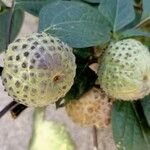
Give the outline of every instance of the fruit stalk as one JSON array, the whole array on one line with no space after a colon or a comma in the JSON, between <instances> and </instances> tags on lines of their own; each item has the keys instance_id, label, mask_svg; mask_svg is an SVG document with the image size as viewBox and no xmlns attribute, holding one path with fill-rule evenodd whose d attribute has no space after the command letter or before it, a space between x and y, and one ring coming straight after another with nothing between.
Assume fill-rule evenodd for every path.
<instances>
[{"instance_id":1,"label":"fruit stalk","mask_svg":"<svg viewBox=\"0 0 150 150\"><path fill-rule=\"evenodd\" d=\"M44 121L45 115L45 108L47 107L39 107L35 108L33 119L34 125L36 125L36 126Z\"/></svg>"}]
</instances>

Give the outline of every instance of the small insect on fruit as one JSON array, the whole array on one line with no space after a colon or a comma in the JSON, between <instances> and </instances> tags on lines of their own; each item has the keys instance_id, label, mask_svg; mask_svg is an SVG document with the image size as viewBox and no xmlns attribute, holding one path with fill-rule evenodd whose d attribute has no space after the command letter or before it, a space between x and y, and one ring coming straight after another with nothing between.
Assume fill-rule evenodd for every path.
<instances>
[{"instance_id":1,"label":"small insect on fruit","mask_svg":"<svg viewBox=\"0 0 150 150\"><path fill-rule=\"evenodd\" d=\"M69 102L68 103L66 106L66 111L68 115L74 122L84 126L92 126L94 125L99 128L100 127L107 127L110 125L111 117L112 102L110 98L108 98L106 94L101 90L96 88L92 88L91 90L86 93L78 100L73 100Z\"/></svg>"},{"instance_id":2,"label":"small insect on fruit","mask_svg":"<svg viewBox=\"0 0 150 150\"><path fill-rule=\"evenodd\" d=\"M114 98L118 99L127 100L136 100L142 98L150 93L150 54L149 49L140 42L136 40L132 39L124 39L124 40L114 43L110 44L100 59L100 62L98 72L98 79L101 86L106 93Z\"/></svg>"},{"instance_id":3,"label":"small insect on fruit","mask_svg":"<svg viewBox=\"0 0 150 150\"><path fill-rule=\"evenodd\" d=\"M22 38L16 40L8 46L8 51L7 49L4 64L4 69L2 73L2 80L8 94L17 101L25 105L30 106L39 107L46 106L56 101L61 97L62 97L66 94L73 84L76 71L75 57L73 53L71 48L57 38L46 34L47 33L34 33L29 36Z\"/></svg>"}]
</instances>

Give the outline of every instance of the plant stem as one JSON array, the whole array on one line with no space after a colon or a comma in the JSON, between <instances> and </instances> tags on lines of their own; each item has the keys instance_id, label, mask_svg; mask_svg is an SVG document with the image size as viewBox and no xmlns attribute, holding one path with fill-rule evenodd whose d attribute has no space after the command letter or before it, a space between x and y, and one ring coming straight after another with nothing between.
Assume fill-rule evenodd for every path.
<instances>
[{"instance_id":1,"label":"plant stem","mask_svg":"<svg viewBox=\"0 0 150 150\"><path fill-rule=\"evenodd\" d=\"M33 121L35 126L37 126L42 123L40 122L43 122L45 117L45 111L46 107L38 107L36 108L35 109L34 114L33 119L34 117Z\"/></svg>"},{"instance_id":2,"label":"plant stem","mask_svg":"<svg viewBox=\"0 0 150 150\"><path fill-rule=\"evenodd\" d=\"M11 37L12 27L13 21L12 23L13 19L14 5L14 1L12 1L12 7L11 7L8 19L8 22L6 36L6 50L8 46L11 41Z\"/></svg>"},{"instance_id":3,"label":"plant stem","mask_svg":"<svg viewBox=\"0 0 150 150\"><path fill-rule=\"evenodd\" d=\"M17 102L13 101L11 102L6 106L4 106L6 107L1 110L3 111L0 111L0 118L4 116L8 111L16 105L17 105Z\"/></svg>"},{"instance_id":4,"label":"plant stem","mask_svg":"<svg viewBox=\"0 0 150 150\"><path fill-rule=\"evenodd\" d=\"M93 148L94 146L93 150L98 150L98 143L97 134L97 130L96 126L93 126L92 130L93 134Z\"/></svg>"},{"instance_id":5,"label":"plant stem","mask_svg":"<svg viewBox=\"0 0 150 150\"><path fill-rule=\"evenodd\" d=\"M147 18L143 20L138 24L134 27L136 28L139 28L140 27L150 20L150 17Z\"/></svg>"},{"instance_id":6,"label":"plant stem","mask_svg":"<svg viewBox=\"0 0 150 150\"><path fill-rule=\"evenodd\" d=\"M15 119L28 107L22 104L17 104L16 106L12 108L10 112L13 118Z\"/></svg>"},{"instance_id":7,"label":"plant stem","mask_svg":"<svg viewBox=\"0 0 150 150\"><path fill-rule=\"evenodd\" d=\"M141 2L137 4L135 2L134 7L135 9L140 10L142 11L143 7L142 9L142 3Z\"/></svg>"}]
</instances>

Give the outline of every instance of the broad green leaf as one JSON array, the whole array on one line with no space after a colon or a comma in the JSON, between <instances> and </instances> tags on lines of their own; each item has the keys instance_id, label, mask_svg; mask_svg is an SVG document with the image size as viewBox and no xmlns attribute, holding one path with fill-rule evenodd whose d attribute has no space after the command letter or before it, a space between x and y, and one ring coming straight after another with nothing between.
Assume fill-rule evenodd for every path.
<instances>
[{"instance_id":1,"label":"broad green leaf","mask_svg":"<svg viewBox=\"0 0 150 150\"><path fill-rule=\"evenodd\" d=\"M142 20L150 20L150 1L148 0L143 0L143 9Z\"/></svg>"},{"instance_id":2,"label":"broad green leaf","mask_svg":"<svg viewBox=\"0 0 150 150\"><path fill-rule=\"evenodd\" d=\"M18 9L17 8L14 12L14 13L13 17L14 15L13 20L12 27L12 31L11 36L12 34L11 38L11 42L12 41L15 39L19 32L21 28L23 22L24 16L24 12L22 10Z\"/></svg>"},{"instance_id":3,"label":"broad green leaf","mask_svg":"<svg viewBox=\"0 0 150 150\"><path fill-rule=\"evenodd\" d=\"M121 29L125 26L127 25L134 20L135 16L135 14L133 4L133 0L101 0L101 2L99 6L99 10L108 20L111 24L113 32L114 31L115 32Z\"/></svg>"},{"instance_id":4,"label":"broad green leaf","mask_svg":"<svg viewBox=\"0 0 150 150\"><path fill-rule=\"evenodd\" d=\"M41 10L40 15L39 31L47 30L46 32L58 37L62 40L70 45L70 46L78 48L88 47L108 42L110 38L109 31L110 33L110 28L107 21L105 19L99 12L98 9L87 4L81 2L71 1L60 1L46 6Z\"/></svg>"},{"instance_id":5,"label":"broad green leaf","mask_svg":"<svg viewBox=\"0 0 150 150\"><path fill-rule=\"evenodd\" d=\"M149 150L150 148L150 128L149 128L142 112L142 108L141 105L132 103L133 102L117 101L116 101L113 106L112 117L112 126L114 139L118 150Z\"/></svg>"},{"instance_id":6,"label":"broad green leaf","mask_svg":"<svg viewBox=\"0 0 150 150\"><path fill-rule=\"evenodd\" d=\"M3 51L5 51L6 45L6 34L8 26L8 20L10 12L10 10L5 10L7 11L2 11L4 12L0 13L0 54ZM12 26L11 42L12 41L13 41L19 32L22 24L23 19L23 15L24 16L22 11L18 9L14 11Z\"/></svg>"},{"instance_id":7,"label":"broad green leaf","mask_svg":"<svg viewBox=\"0 0 150 150\"><path fill-rule=\"evenodd\" d=\"M150 95L149 95L145 97L141 102L144 112L146 118L149 125L150 127Z\"/></svg>"},{"instance_id":8,"label":"broad green leaf","mask_svg":"<svg viewBox=\"0 0 150 150\"><path fill-rule=\"evenodd\" d=\"M56 0L15 0L15 9L18 9L19 8L24 10L36 16L38 16L40 11L43 6L51 2L58 1Z\"/></svg>"},{"instance_id":9,"label":"broad green leaf","mask_svg":"<svg viewBox=\"0 0 150 150\"><path fill-rule=\"evenodd\" d=\"M135 17L133 21L121 29L119 32L124 31L130 29L135 28L135 27L141 20L141 13L136 10L135 11Z\"/></svg>"},{"instance_id":10,"label":"broad green leaf","mask_svg":"<svg viewBox=\"0 0 150 150\"><path fill-rule=\"evenodd\" d=\"M129 29L121 33L123 37L123 38L132 37L141 36L145 37L149 37L150 39L150 32L147 32L140 29Z\"/></svg>"}]
</instances>

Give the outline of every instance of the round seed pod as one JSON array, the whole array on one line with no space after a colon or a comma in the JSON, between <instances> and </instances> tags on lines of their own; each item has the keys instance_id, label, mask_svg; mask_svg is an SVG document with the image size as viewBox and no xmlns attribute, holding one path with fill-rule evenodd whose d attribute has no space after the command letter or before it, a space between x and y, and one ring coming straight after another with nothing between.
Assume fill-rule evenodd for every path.
<instances>
[{"instance_id":1,"label":"round seed pod","mask_svg":"<svg viewBox=\"0 0 150 150\"><path fill-rule=\"evenodd\" d=\"M99 128L104 127L104 128L109 126L111 121L111 115L112 103L111 99L107 97L105 93L101 90L96 88L92 88L91 90L86 93L78 100L73 100L67 103L65 108L68 115L75 123L77 123L82 126L92 126L94 125Z\"/></svg>"},{"instance_id":2,"label":"round seed pod","mask_svg":"<svg viewBox=\"0 0 150 150\"><path fill-rule=\"evenodd\" d=\"M73 84L76 71L75 57L73 53L71 48L57 38L46 34L47 33L34 33L26 37L22 38L16 40L8 46L8 51L7 49L4 64L4 69L2 73L2 80L6 90L11 97L17 101L25 105L30 106L39 107L46 106L57 101L61 97L62 97L66 94Z\"/></svg>"},{"instance_id":3,"label":"round seed pod","mask_svg":"<svg viewBox=\"0 0 150 150\"><path fill-rule=\"evenodd\" d=\"M124 39L124 40L116 42L117 43L111 43L104 53L100 60L98 72L98 80L103 90L110 96L117 99L126 100L136 100L142 98L148 94L150 93L150 53L147 47L145 46L140 42L136 40L132 39Z\"/></svg>"}]
</instances>

